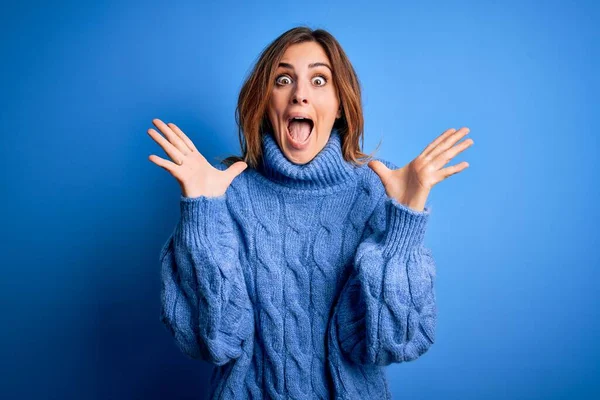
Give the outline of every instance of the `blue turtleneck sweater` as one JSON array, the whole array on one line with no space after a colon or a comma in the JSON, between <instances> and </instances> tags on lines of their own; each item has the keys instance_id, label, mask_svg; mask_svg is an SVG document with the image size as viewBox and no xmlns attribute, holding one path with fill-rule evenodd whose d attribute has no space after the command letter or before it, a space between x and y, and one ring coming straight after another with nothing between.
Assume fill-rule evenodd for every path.
<instances>
[{"instance_id":1,"label":"blue turtleneck sweater","mask_svg":"<svg viewBox=\"0 0 600 400\"><path fill-rule=\"evenodd\" d=\"M224 195L217 197L180 197L181 218L160 253L162 288L161 320L173 336L178 348L191 358L204 360L215 365L208 394L210 399L387 399L391 397L382 366L413 360L427 351L434 341L436 321L434 282L436 270L431 251L424 246L424 235L431 210L416 211L387 196L381 180L367 165L357 167L343 160L340 134L334 129L325 147L308 164L298 165L287 160L270 133L263 136L263 158L259 169L248 168L234 180ZM398 168L390 162L375 158L394 169ZM216 167L222 170L226 168L221 162Z\"/></svg>"}]
</instances>

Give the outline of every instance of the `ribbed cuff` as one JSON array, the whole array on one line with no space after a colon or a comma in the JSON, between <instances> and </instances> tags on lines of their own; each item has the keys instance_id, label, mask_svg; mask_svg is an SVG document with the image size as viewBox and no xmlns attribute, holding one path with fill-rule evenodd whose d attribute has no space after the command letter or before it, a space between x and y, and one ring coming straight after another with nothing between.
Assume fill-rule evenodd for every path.
<instances>
[{"instance_id":1,"label":"ribbed cuff","mask_svg":"<svg viewBox=\"0 0 600 400\"><path fill-rule=\"evenodd\" d=\"M403 254L407 255L418 246L424 244L424 237L430 214L430 208L425 206L423 211L417 211L409 207L386 195L385 204L386 210L387 226L383 238L383 252L384 256L389 256L397 254Z\"/></svg>"},{"instance_id":2,"label":"ribbed cuff","mask_svg":"<svg viewBox=\"0 0 600 400\"><path fill-rule=\"evenodd\" d=\"M180 201L180 206L183 238L189 243L197 242L198 236L202 236L210 241L211 234L215 234L221 231L222 225L226 223L227 210L226 199L226 194L216 197L208 197L204 196L194 197L186 197L181 194Z\"/></svg>"}]
</instances>

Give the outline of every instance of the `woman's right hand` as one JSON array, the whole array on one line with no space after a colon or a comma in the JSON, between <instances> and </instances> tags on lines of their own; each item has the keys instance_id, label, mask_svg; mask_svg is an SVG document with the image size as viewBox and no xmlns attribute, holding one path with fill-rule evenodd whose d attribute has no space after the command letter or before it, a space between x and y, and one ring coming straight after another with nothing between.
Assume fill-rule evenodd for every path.
<instances>
[{"instance_id":1,"label":"woman's right hand","mask_svg":"<svg viewBox=\"0 0 600 400\"><path fill-rule=\"evenodd\" d=\"M151 127L147 132L162 148L174 162L152 155L148 156L150 161L163 168L173 175L179 183L182 191L182 195L186 197L197 197L202 196L215 197L223 195L233 180L237 176L247 168L247 164L242 161L238 161L223 171L213 167L197 149L189 138L173 123L166 124L159 119L152 119L153 124L163 133L165 138Z\"/></svg>"}]
</instances>

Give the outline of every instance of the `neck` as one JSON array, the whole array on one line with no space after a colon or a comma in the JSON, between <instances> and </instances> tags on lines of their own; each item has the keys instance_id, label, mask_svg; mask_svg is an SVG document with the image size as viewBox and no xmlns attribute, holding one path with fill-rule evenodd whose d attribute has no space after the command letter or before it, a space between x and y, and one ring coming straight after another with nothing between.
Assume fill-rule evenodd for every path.
<instances>
[{"instance_id":1,"label":"neck","mask_svg":"<svg viewBox=\"0 0 600 400\"><path fill-rule=\"evenodd\" d=\"M270 180L290 188L311 190L338 186L354 176L354 165L344 160L341 148L341 138L337 130L333 129L325 146L312 160L305 164L294 164L285 157L271 132L265 132L262 137L263 154L260 172Z\"/></svg>"}]
</instances>

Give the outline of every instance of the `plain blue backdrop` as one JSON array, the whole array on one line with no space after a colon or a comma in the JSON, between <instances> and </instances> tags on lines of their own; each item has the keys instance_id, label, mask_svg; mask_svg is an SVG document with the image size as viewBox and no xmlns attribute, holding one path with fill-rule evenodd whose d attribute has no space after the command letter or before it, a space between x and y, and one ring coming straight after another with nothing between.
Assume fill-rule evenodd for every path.
<instances>
[{"instance_id":1,"label":"plain blue backdrop","mask_svg":"<svg viewBox=\"0 0 600 400\"><path fill-rule=\"evenodd\" d=\"M160 321L159 251L179 219L179 185L169 173L148 160L150 154L167 157L146 132L154 118L178 124L208 158L240 153L234 114L239 89L262 49L284 31L298 25L328 29L344 47L362 82L365 117L365 152L370 152L383 139L378 155L400 165L408 163L447 128L469 126L474 144L449 163L470 162L470 167L435 186L431 193L432 218L425 239L437 262L438 325L435 344L418 360L385 368L394 399L600 399L599 258L598 219L599 8L591 2L564 1L284 2L107 2L2 5L1 49L2 207L2 341L1 399L204 399L212 365L183 356Z\"/></svg>"}]
</instances>

